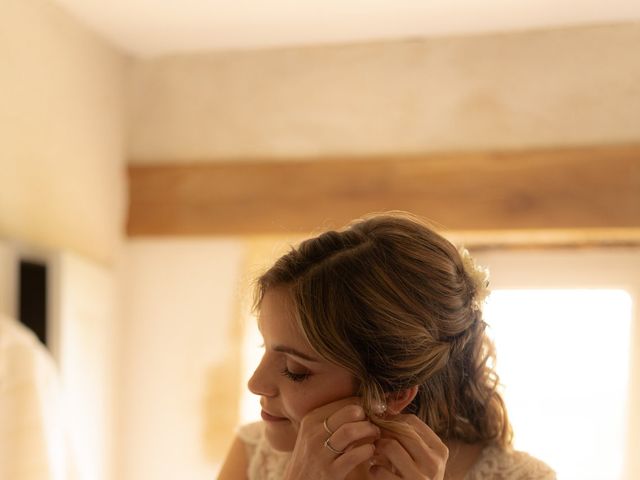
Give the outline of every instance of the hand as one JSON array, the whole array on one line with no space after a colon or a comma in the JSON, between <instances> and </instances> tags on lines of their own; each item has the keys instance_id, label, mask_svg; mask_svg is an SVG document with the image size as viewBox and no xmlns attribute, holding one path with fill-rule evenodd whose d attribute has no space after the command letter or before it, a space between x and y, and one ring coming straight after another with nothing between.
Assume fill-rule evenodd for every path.
<instances>
[{"instance_id":1,"label":"hand","mask_svg":"<svg viewBox=\"0 0 640 480\"><path fill-rule=\"evenodd\" d=\"M370 459L374 453L374 441L380 437L380 429L368 421L357 397L352 397L327 404L312 411L305 416L300 425L295 446L283 480L343 480L360 464ZM325 418L327 427L332 433L325 429ZM324 445L328 439L328 446Z\"/></svg>"},{"instance_id":2,"label":"hand","mask_svg":"<svg viewBox=\"0 0 640 480\"><path fill-rule=\"evenodd\" d=\"M411 436L396 434L387 430L383 431L381 438L375 442L376 463L382 460L382 464L373 466L369 471L374 479L443 480L449 452L447 447L435 433L422 421L414 415L401 414L393 418L409 425L417 435Z\"/></svg>"}]
</instances>

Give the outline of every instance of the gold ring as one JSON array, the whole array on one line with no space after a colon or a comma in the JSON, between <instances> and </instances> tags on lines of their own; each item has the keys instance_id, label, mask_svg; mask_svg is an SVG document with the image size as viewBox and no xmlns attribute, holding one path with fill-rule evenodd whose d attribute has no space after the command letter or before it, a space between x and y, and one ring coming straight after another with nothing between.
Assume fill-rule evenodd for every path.
<instances>
[{"instance_id":1,"label":"gold ring","mask_svg":"<svg viewBox=\"0 0 640 480\"><path fill-rule=\"evenodd\" d=\"M326 416L323 422L323 425L325 430L330 436L333 435L334 432L329 428L327 422L328 418Z\"/></svg>"},{"instance_id":2,"label":"gold ring","mask_svg":"<svg viewBox=\"0 0 640 480\"><path fill-rule=\"evenodd\" d=\"M344 450L342 451L337 450L331 446L330 442L330 437L326 439L326 441L322 445L333 453L337 455L340 455L344 453L345 452Z\"/></svg>"}]
</instances>

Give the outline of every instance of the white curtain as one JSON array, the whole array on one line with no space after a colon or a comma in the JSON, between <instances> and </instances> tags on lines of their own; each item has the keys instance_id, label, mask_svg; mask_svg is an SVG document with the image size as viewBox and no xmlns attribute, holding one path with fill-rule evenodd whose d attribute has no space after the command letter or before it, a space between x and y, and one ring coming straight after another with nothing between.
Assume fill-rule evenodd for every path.
<instances>
[{"instance_id":1,"label":"white curtain","mask_svg":"<svg viewBox=\"0 0 640 480\"><path fill-rule=\"evenodd\" d=\"M0 480L71 480L76 478L72 464L69 446L67 425L64 412L62 391L56 367L48 351L38 340L32 332L15 320L0 314Z\"/></svg>"}]
</instances>

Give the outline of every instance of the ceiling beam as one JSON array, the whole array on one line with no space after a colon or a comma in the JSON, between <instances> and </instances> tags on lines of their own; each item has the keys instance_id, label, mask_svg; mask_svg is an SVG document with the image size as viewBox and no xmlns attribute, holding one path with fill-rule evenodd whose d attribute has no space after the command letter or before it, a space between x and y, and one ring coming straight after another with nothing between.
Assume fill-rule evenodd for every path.
<instances>
[{"instance_id":1,"label":"ceiling beam","mask_svg":"<svg viewBox=\"0 0 640 480\"><path fill-rule=\"evenodd\" d=\"M640 146L605 146L587 148L391 156L375 158L334 158L276 161L203 162L170 165L166 162L129 166L129 210L127 231L130 236L284 234L308 232L327 227L338 227L370 211L406 210L431 220L442 230L495 235L509 231L512 239L514 232L534 231L561 232L579 232L592 238L611 235L623 243L640 239Z\"/></svg>"}]
</instances>

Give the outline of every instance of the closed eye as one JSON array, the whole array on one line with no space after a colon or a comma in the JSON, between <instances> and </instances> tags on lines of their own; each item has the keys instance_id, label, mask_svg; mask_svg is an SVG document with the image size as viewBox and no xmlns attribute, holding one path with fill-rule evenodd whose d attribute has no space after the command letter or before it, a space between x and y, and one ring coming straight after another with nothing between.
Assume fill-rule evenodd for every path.
<instances>
[{"instance_id":1,"label":"closed eye","mask_svg":"<svg viewBox=\"0 0 640 480\"><path fill-rule=\"evenodd\" d=\"M311 374L307 372L303 373L300 373L292 372L287 368L286 367L282 370L281 374L288 378L289 379L294 382L301 382L305 380L310 377Z\"/></svg>"}]
</instances>

